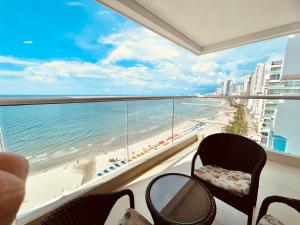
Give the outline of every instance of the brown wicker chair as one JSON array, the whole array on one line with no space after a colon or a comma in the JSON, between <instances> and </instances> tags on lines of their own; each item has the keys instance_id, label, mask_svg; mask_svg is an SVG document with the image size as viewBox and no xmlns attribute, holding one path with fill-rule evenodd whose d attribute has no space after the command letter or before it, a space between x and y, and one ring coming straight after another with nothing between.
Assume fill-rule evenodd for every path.
<instances>
[{"instance_id":1,"label":"brown wicker chair","mask_svg":"<svg viewBox=\"0 0 300 225\"><path fill-rule=\"evenodd\" d=\"M130 208L134 208L134 196L132 190L121 190L123 191L111 193L97 194L85 196L74 200L62 206L55 210L42 221L39 225L104 225L105 222L112 208L118 199L126 195L130 196L129 197L130 203Z\"/></svg>"},{"instance_id":2,"label":"brown wicker chair","mask_svg":"<svg viewBox=\"0 0 300 225\"><path fill-rule=\"evenodd\" d=\"M250 139L235 134L220 133L209 136L203 139L199 146L197 151L193 158L192 162L191 175L201 180L210 190L214 196L223 201L242 212L248 215L248 225L252 223L253 208L256 204L259 185L259 178L266 161L266 153L262 147ZM207 181L199 178L195 173L195 161L199 155L203 165L203 166L210 165L218 166L227 170L232 170L239 171L251 174L251 181L248 194L244 195L239 195L214 185Z\"/></svg>"},{"instance_id":3,"label":"brown wicker chair","mask_svg":"<svg viewBox=\"0 0 300 225\"><path fill-rule=\"evenodd\" d=\"M293 208L299 212L300 214L300 200L294 199L278 196L270 196L266 198L265 198L263 202L262 203L257 220L256 224L260 224L259 223L263 217L264 218L266 219L268 218L265 218L268 210L269 205L275 202L282 203L283 203ZM268 216L273 218L271 219L274 220L278 220L275 216L275 218L271 215Z\"/></svg>"}]
</instances>

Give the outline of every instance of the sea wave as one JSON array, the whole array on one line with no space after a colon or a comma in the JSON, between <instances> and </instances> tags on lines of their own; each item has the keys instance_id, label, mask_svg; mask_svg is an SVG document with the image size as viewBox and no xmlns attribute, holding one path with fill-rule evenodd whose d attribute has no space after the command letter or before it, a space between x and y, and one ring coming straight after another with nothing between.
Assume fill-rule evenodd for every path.
<instances>
[{"instance_id":1,"label":"sea wave","mask_svg":"<svg viewBox=\"0 0 300 225\"><path fill-rule=\"evenodd\" d=\"M116 140L116 137L112 137L111 139L110 137L110 140L101 144L104 146L108 145L112 143Z\"/></svg>"},{"instance_id":2,"label":"sea wave","mask_svg":"<svg viewBox=\"0 0 300 225\"><path fill-rule=\"evenodd\" d=\"M4 144L7 151L23 155L33 162L56 158L68 154L80 154L87 149L89 150L100 149L112 149L109 145L114 145L123 144L126 136L126 120L124 114L114 113L120 109L123 109L123 103L115 103L112 108L110 103L91 103L89 104L72 104L50 105L42 105L38 107L28 106L24 106L1 108L0 115L0 123L2 131ZM138 103L136 108L131 108L129 115L131 117L129 131L130 142L134 142L139 141L148 136L154 135L163 130L171 126L171 115L172 108L160 101L155 102L143 101ZM187 104L195 107L185 107L177 108L176 115L186 118L192 118L194 119L214 116L225 107L210 105L209 110L204 110L203 104L197 101L191 102L184 101L182 104ZM91 118L86 121L82 121L82 118ZM176 117L176 123L178 122Z\"/></svg>"}]
</instances>

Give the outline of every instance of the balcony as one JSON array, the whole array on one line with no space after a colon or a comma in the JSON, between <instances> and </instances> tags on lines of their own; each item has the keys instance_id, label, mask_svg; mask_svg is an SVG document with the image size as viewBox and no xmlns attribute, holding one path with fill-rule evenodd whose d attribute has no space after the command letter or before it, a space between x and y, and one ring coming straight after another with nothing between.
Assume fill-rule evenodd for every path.
<instances>
[{"instance_id":1,"label":"balcony","mask_svg":"<svg viewBox=\"0 0 300 225\"><path fill-rule=\"evenodd\" d=\"M94 98L12 99L1 99L1 149L7 151L14 151L23 150L18 154L24 154L31 163L31 172L27 184L27 194L17 219L17 224L36 224L36 220L63 203L87 193L101 191L111 191L115 189L128 187L134 191L138 210L144 214L151 221L144 199L145 190L149 181L160 174L170 172L190 174L191 159L201 139L210 134L229 131L233 125L237 109L228 99L236 99L243 98L245 105L248 98L271 99L282 99L279 101L293 101L297 106L297 97L271 96L235 96L217 97L212 96L202 97L186 96L176 97L165 97ZM299 172L299 158L293 154L277 153L272 150L267 150L269 159L262 176L256 213L263 199L267 196L275 194L282 195L289 193L289 197L300 198L300 182L295 178ZM245 224L246 216L217 200L218 213L214 224ZM250 118L245 118L248 122L248 130L244 135L257 141L265 142L254 128L258 124L252 124ZM290 216L290 210L282 211L276 208L274 210L291 221L295 221L296 216ZM14 130L17 122L23 125L22 129ZM38 133L46 127L48 132L44 131L45 137ZM121 208L113 211L118 215L122 212ZM39 143L38 148L34 154L35 142ZM112 221L119 216L112 216ZM48 148L50 142L52 150ZM9 116L14 112L14 117ZM91 136L90 130L95 135ZM103 135L108 135L106 140ZM294 123L290 126L298 126Z\"/></svg>"},{"instance_id":2,"label":"balcony","mask_svg":"<svg viewBox=\"0 0 300 225\"><path fill-rule=\"evenodd\" d=\"M300 182L298 178L300 170L299 131L299 96L280 96L300 93L296 76L292 74L285 74L283 80L291 80L283 86L280 80L284 66L282 61L273 61L271 68L270 77L265 86L258 90L257 85L263 82L261 68L265 68L265 64L259 63L254 73L245 79L247 86L242 94L253 93L259 94L266 93L273 96L200 96L97 97L17 98L0 99L0 152L12 152L25 156L30 163L30 172L26 185L26 195L15 221L16 225L34 225L58 207L70 201L91 193L109 192L126 188L130 188L134 192L137 210L145 216L149 221L153 222L145 203L145 190L150 181L161 174L172 172L190 175L192 157L203 138L215 133L235 133L251 139L264 147L269 158L262 172L257 204L254 212L253 225L263 199L271 195L279 195L300 199ZM300 32L300 23L299 4L297 0L279 1L275 4L270 0L264 2L218 1L218 8L215 1L195 1L97 0L97 1L191 52L200 55L295 33ZM24 32L26 37L22 44L33 47L28 49L28 60L20 60L17 56L26 48L20 48L21 36L13 34L17 41L9 50L4 51L7 56L0 56L4 71L0 71L1 77L16 77L17 81L29 80L33 82L54 74L58 81L78 73L75 79L94 77L94 74L108 76L118 74L115 78L118 84L128 73L116 73L106 66L107 60L97 61L97 68L91 63L91 59L81 58L79 55L88 55L86 51L101 39L106 39L107 50L114 52L110 38L100 37L98 33L98 27L106 27L112 31L116 29L111 21L106 21L100 26L96 23L84 21L80 16L97 17L101 14L111 16L109 11L91 10L96 13L92 15L81 10L87 8L84 1L63 2L64 7L55 6L54 11L58 15L67 15L68 19L77 17L84 27L69 30L69 25L58 16L53 20L53 14L49 13L53 25L43 24L46 36L33 37L29 40L28 31L33 34L37 27L29 17L19 14L20 5L12 3L13 7L19 5L15 14L8 11L7 15L18 15L17 26L4 26L4 30L13 27ZM213 224L246 224L246 216L217 199L217 215ZM189 70L199 67L199 71L181 80L196 83L195 92L203 82L201 78L214 79L214 73L207 73L197 59L194 66L187 64L188 69L173 74L190 74ZM270 207L271 211L287 224L298 224L300 219L298 214L280 205ZM230 79L244 70L234 64L221 62L222 69L214 72ZM106 224L116 224L128 206L123 198L114 208ZM52 63L56 58L72 60L66 64L58 60L58 64L64 68L73 64L72 59L78 60L85 68L74 67L68 74L64 69L53 70L57 63ZM248 67L249 55L260 55L257 62L270 57L270 51L265 54L258 48L246 57L235 57ZM136 46L140 55L144 55L143 47L149 43L148 49L155 47L156 55L165 54L164 50L150 40ZM72 39L71 48L78 46L79 56L64 46L59 45L55 48L49 44L63 43L68 39ZM134 64L129 50L130 44L126 43L121 49L130 57L124 60L126 65ZM143 82L143 73L137 72L133 83ZM227 80L229 93L236 88L232 80ZM65 24L67 33L59 34L60 29L56 24ZM41 60L41 64L46 66L49 73L35 64L34 60ZM56 12L60 8L67 8L72 14ZM88 33L97 28L97 40ZM44 15L44 6L39 6L35 11ZM148 63L138 56L134 58L140 64ZM59 37L53 41L48 38L53 32ZM46 52L57 52L59 56L46 56ZM152 65L152 57L145 57L149 59L149 65L156 68L160 64ZM36 46L42 48L41 55L35 53ZM284 62L296 63L285 56ZM112 68L123 62L115 60ZM109 90L103 81L104 86L102 94ZM167 55L163 58L169 61L168 52L174 52L167 49ZM87 31L87 36L80 34L80 30ZM57 92L56 85L49 93ZM155 84L155 80L148 80L150 85ZM233 69L231 74L227 72L227 67ZM280 16L274 17L275 12L280 12ZM47 41L50 49L44 48ZM15 21L9 17L4 21ZM9 88L2 84L4 91ZM74 16L78 8L79 16ZM122 35L111 33L113 37ZM10 40L10 35L6 36L5 40ZM24 67L25 72L17 70ZM99 52L97 47L92 53ZM215 61L209 67L217 65ZM88 24L97 25L90 28ZM124 71L131 69L125 66ZM117 27L125 27L120 23ZM71 24L78 24L71 20ZM14 90L19 91L17 85ZM197 161L199 167L202 163ZM253 57L251 64L255 62Z\"/></svg>"}]
</instances>

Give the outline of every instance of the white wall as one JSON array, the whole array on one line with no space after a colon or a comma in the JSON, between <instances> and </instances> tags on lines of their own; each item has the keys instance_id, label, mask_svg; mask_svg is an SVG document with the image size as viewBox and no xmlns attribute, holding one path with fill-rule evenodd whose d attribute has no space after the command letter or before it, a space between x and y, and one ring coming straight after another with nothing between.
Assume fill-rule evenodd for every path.
<instances>
[{"instance_id":1,"label":"white wall","mask_svg":"<svg viewBox=\"0 0 300 225\"><path fill-rule=\"evenodd\" d=\"M284 63L283 71L283 75L300 75L300 32L293 37L288 39L288 41L286 49L286 53Z\"/></svg>"}]
</instances>

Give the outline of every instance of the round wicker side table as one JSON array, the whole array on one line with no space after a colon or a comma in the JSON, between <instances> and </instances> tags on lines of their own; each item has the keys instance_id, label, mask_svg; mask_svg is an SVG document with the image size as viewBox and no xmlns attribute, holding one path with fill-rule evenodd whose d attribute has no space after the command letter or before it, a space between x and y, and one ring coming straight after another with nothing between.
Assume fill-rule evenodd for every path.
<instances>
[{"instance_id":1,"label":"round wicker side table","mask_svg":"<svg viewBox=\"0 0 300 225\"><path fill-rule=\"evenodd\" d=\"M157 177L151 181L146 190L146 202L155 224L156 225L209 225L214 221L216 213L216 205L213 197L209 190L198 180L183 174L173 173L168 173Z\"/></svg>"}]
</instances>

